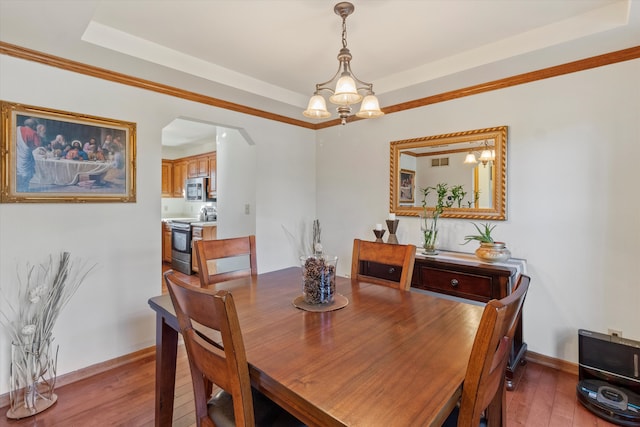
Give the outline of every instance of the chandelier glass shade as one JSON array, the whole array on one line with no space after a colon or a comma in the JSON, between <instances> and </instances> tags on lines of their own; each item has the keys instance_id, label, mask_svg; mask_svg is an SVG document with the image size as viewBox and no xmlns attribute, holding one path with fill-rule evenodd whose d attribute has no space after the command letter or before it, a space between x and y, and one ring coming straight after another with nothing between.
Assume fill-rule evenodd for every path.
<instances>
[{"instance_id":1,"label":"chandelier glass shade","mask_svg":"<svg viewBox=\"0 0 640 427\"><path fill-rule=\"evenodd\" d=\"M473 152L469 152L466 156L464 162L464 164L476 164L477 162L477 160L474 153Z\"/></svg>"},{"instance_id":2,"label":"chandelier glass shade","mask_svg":"<svg viewBox=\"0 0 640 427\"><path fill-rule=\"evenodd\" d=\"M486 149L481 152L481 154L479 160L485 165L489 162L493 160L494 160L495 156L494 154L493 156L491 150Z\"/></svg>"},{"instance_id":3,"label":"chandelier glass shade","mask_svg":"<svg viewBox=\"0 0 640 427\"><path fill-rule=\"evenodd\" d=\"M347 47L346 30L346 19L354 10L353 4L346 2L342 2L335 5L334 12L342 18L342 48L337 57L339 64L338 70L331 79L323 83L316 84L316 90L310 100L307 109L302 113L306 117L317 119L323 119L331 116L326 107L326 101L321 93L328 93L330 102L338 106L337 111L343 125L345 124L352 111L351 106L363 101L356 116L362 118L373 118L385 115L380 109L378 100L373 91L373 84L364 82L358 79L352 71L350 64L352 57Z\"/></svg>"}]
</instances>

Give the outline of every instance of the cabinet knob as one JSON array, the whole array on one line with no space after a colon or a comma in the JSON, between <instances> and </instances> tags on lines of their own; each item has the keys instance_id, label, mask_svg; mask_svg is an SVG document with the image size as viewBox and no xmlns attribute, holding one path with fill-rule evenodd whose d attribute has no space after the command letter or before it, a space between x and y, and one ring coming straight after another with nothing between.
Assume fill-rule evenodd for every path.
<instances>
[{"instance_id":1,"label":"cabinet knob","mask_svg":"<svg viewBox=\"0 0 640 427\"><path fill-rule=\"evenodd\" d=\"M395 272L395 268L394 267L390 267L388 271L390 273L388 274L393 274Z\"/></svg>"},{"instance_id":2,"label":"cabinet knob","mask_svg":"<svg viewBox=\"0 0 640 427\"><path fill-rule=\"evenodd\" d=\"M452 279L451 282L450 281L452 287L457 287L459 283L457 279Z\"/></svg>"}]
</instances>

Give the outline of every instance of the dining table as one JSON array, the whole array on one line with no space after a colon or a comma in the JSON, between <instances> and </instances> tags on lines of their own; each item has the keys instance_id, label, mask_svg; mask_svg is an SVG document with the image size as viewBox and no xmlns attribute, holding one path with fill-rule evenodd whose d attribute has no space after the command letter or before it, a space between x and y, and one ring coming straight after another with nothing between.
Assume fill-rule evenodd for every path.
<instances>
[{"instance_id":1,"label":"dining table","mask_svg":"<svg viewBox=\"0 0 640 427\"><path fill-rule=\"evenodd\" d=\"M115 168L114 162L110 161L86 161L38 157L35 160L35 174L32 180L32 184L41 185L56 185L63 186L74 185L81 182L81 176L98 176L104 174L109 170Z\"/></svg>"},{"instance_id":2,"label":"dining table","mask_svg":"<svg viewBox=\"0 0 640 427\"><path fill-rule=\"evenodd\" d=\"M294 305L302 293L302 268L292 267L215 284L210 288L228 290L234 298L246 351L252 386L267 396L309 426L440 426L459 400L470 353L484 307L412 291L400 290L343 277L336 278L336 293L347 305L336 310L326 306L324 312L301 309ZM179 326L169 294L151 297L147 302L156 313L156 377L155 426L169 426L172 421Z\"/></svg>"}]
</instances>

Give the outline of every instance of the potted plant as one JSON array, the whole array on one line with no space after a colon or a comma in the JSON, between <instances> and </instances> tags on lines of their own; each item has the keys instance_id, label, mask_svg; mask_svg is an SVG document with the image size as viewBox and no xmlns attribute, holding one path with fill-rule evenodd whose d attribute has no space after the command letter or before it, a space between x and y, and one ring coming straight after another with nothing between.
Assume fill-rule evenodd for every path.
<instances>
[{"instance_id":1,"label":"potted plant","mask_svg":"<svg viewBox=\"0 0 640 427\"><path fill-rule=\"evenodd\" d=\"M457 202L459 207L462 199L466 194L463 189L462 185L448 187L447 183L439 183L434 187L430 186L420 190L423 195L422 205L423 211L420 222L423 235L423 246L427 255L433 255L437 254L436 246L438 229L437 226L438 220L445 208L450 208ZM427 206L427 198L431 191L435 191L437 198L436 204L431 211Z\"/></svg>"},{"instance_id":2,"label":"potted plant","mask_svg":"<svg viewBox=\"0 0 640 427\"><path fill-rule=\"evenodd\" d=\"M462 244L466 244L473 240L480 242L480 247L475 251L475 255L480 259L487 262L500 262L505 261L510 258L511 255L504 242L496 242L491 234L497 225L491 225L488 223L482 224L482 226L472 223L479 234L465 236L465 242Z\"/></svg>"}]
</instances>

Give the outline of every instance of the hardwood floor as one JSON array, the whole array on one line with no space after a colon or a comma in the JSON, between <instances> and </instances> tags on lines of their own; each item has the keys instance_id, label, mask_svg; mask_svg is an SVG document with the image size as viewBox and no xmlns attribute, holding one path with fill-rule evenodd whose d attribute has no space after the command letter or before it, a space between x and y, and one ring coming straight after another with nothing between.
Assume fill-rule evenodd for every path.
<instances>
[{"instance_id":1,"label":"hardwood floor","mask_svg":"<svg viewBox=\"0 0 640 427\"><path fill-rule=\"evenodd\" d=\"M5 418L6 408L0 408L0 426L23 426L46 427L55 426L74 427L133 426L154 426L155 359L150 357L71 384L57 388L58 401L52 408L38 415L21 420L9 420ZM592 426L614 426L592 414L577 401L575 390L577 376L534 363L529 362L519 370L514 391L507 393L507 427L524 426L533 427L544 426L581 427ZM178 361L176 377L176 390L173 427L195 427L195 420L190 375L185 349L180 345L178 352ZM197 275L188 278L192 283L197 284Z\"/></svg>"}]
</instances>

